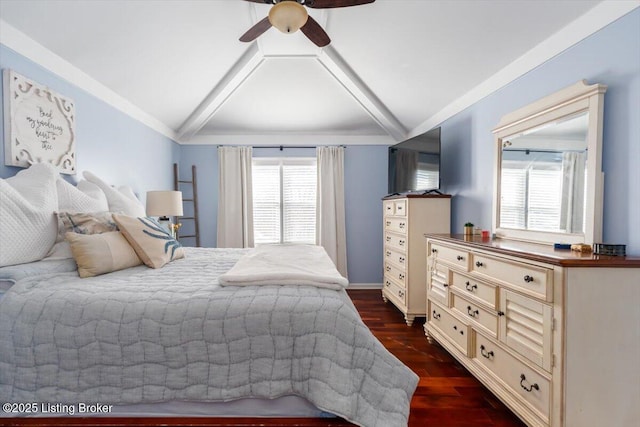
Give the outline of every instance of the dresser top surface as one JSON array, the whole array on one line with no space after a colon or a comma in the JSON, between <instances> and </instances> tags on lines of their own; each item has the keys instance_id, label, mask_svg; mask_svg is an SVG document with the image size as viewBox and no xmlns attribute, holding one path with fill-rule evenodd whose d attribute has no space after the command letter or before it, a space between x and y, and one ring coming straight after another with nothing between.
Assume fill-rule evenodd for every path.
<instances>
[{"instance_id":1,"label":"dresser top surface","mask_svg":"<svg viewBox=\"0 0 640 427\"><path fill-rule=\"evenodd\" d=\"M467 236L460 234L425 234L425 237L451 243L460 244L476 249L486 250L507 255L515 256L531 260L568 267L629 267L640 268L640 257L610 256L566 250L558 250L549 245L503 239L482 238L481 236Z\"/></svg>"}]
</instances>

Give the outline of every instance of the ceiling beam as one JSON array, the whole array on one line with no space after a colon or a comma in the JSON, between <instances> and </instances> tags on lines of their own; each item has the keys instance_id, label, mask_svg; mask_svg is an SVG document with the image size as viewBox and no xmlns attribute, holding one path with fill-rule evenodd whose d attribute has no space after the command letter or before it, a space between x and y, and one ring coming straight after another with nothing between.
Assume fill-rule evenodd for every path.
<instances>
[{"instance_id":1,"label":"ceiling beam","mask_svg":"<svg viewBox=\"0 0 640 427\"><path fill-rule=\"evenodd\" d=\"M181 141L188 141L201 129L243 83L251 75L264 63L265 59L258 49L256 43L252 43L246 51L187 119L183 123L177 131L178 137Z\"/></svg>"},{"instance_id":2,"label":"ceiling beam","mask_svg":"<svg viewBox=\"0 0 640 427\"><path fill-rule=\"evenodd\" d=\"M331 45L322 49L321 54L317 57L318 61L345 89L364 109L394 140L399 141L406 139L407 134L407 130L393 114L384 104L368 87L348 64L337 52Z\"/></svg>"}]
</instances>

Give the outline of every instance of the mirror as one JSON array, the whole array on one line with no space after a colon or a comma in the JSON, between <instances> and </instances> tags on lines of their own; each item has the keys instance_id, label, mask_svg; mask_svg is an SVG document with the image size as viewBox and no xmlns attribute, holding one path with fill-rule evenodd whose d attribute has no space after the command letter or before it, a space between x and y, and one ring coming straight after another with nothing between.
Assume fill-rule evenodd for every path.
<instances>
[{"instance_id":1,"label":"mirror","mask_svg":"<svg viewBox=\"0 0 640 427\"><path fill-rule=\"evenodd\" d=\"M494 231L496 237L550 243L591 243L601 240L602 208L601 138L602 130L602 99L607 86L599 85L589 86L583 81L504 117L495 132L497 153L496 184L494 195Z\"/></svg>"}]
</instances>

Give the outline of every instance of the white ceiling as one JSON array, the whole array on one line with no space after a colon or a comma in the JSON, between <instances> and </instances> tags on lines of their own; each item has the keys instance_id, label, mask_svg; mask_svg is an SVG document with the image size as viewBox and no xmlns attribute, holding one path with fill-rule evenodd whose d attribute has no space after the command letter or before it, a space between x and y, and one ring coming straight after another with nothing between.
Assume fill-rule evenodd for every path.
<instances>
[{"instance_id":1,"label":"white ceiling","mask_svg":"<svg viewBox=\"0 0 640 427\"><path fill-rule=\"evenodd\" d=\"M288 36L272 28L252 44L238 42L238 37L268 13L270 6L235 0L0 0L0 41L183 144L233 140L232 136L296 136L300 141L320 136L347 137L378 143L392 143L427 130L637 6L638 1L556 0L378 0L372 4L346 8L309 11L333 39L325 49L319 49L299 32Z\"/></svg>"}]
</instances>

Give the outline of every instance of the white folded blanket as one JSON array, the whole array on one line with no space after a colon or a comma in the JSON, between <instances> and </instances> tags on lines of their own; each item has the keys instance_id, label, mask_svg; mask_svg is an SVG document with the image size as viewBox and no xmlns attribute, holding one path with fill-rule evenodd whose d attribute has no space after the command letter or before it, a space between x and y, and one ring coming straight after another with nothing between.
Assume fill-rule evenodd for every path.
<instances>
[{"instance_id":1,"label":"white folded blanket","mask_svg":"<svg viewBox=\"0 0 640 427\"><path fill-rule=\"evenodd\" d=\"M219 277L219 282L221 286L278 285L308 285L338 290L348 287L348 280L339 273L323 247L314 245L296 244L284 244L282 245L264 245L256 248L241 258L230 270Z\"/></svg>"}]
</instances>

